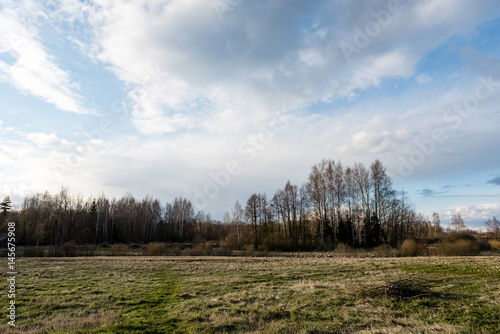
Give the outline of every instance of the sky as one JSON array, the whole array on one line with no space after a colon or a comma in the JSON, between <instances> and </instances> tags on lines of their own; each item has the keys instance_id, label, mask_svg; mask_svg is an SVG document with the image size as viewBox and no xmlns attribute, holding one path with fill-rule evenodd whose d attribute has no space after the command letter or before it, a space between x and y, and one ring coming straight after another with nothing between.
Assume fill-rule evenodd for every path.
<instances>
[{"instance_id":1,"label":"sky","mask_svg":"<svg viewBox=\"0 0 500 334\"><path fill-rule=\"evenodd\" d=\"M451 215L461 212L467 227L484 227L484 221L500 214L500 4L497 0L473 1L423 1L175 0L18 1L0 0L0 197L10 196L18 207L25 196L40 191L58 192L65 185L74 195L120 197L129 192L139 199L148 195L166 202L180 196L190 199L196 207L218 220L237 200L244 203L253 192L272 195L289 180L298 186L307 181L312 164L330 158L347 166L357 162L368 166L376 159L383 161L395 189L407 192L417 211L429 216L439 211L443 225L449 224Z\"/></svg>"}]
</instances>

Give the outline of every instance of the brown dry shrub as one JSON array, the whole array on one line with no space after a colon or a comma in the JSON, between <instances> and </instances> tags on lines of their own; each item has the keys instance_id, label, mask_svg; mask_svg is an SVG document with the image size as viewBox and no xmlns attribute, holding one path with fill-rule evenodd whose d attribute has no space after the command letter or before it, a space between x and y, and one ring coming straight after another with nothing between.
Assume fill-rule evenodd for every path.
<instances>
[{"instance_id":1,"label":"brown dry shrub","mask_svg":"<svg viewBox=\"0 0 500 334\"><path fill-rule=\"evenodd\" d=\"M160 242L156 242L152 243L146 244L145 251L147 255L155 256L159 256L166 255L167 253L167 248L165 244Z\"/></svg>"},{"instance_id":2,"label":"brown dry shrub","mask_svg":"<svg viewBox=\"0 0 500 334\"><path fill-rule=\"evenodd\" d=\"M29 246L25 246L21 253L23 257L43 257L45 256L45 252L43 248L39 247Z\"/></svg>"},{"instance_id":3,"label":"brown dry shrub","mask_svg":"<svg viewBox=\"0 0 500 334\"><path fill-rule=\"evenodd\" d=\"M194 245L193 248L186 250L186 255L195 256L210 256L212 253L212 245L209 241L204 243L199 243Z\"/></svg>"},{"instance_id":4,"label":"brown dry shrub","mask_svg":"<svg viewBox=\"0 0 500 334\"><path fill-rule=\"evenodd\" d=\"M355 252L355 249L351 246L342 242L338 244L337 245L334 251L335 253L344 254L351 254Z\"/></svg>"},{"instance_id":5,"label":"brown dry shrub","mask_svg":"<svg viewBox=\"0 0 500 334\"><path fill-rule=\"evenodd\" d=\"M469 256L478 255L480 251L479 245L478 245L477 241L467 240L458 240L454 242L443 242L436 245L437 255L446 256Z\"/></svg>"},{"instance_id":6,"label":"brown dry shrub","mask_svg":"<svg viewBox=\"0 0 500 334\"><path fill-rule=\"evenodd\" d=\"M395 248L390 247L389 245L384 244L378 246L373 249L373 254L377 257L396 257L400 256L400 252Z\"/></svg>"},{"instance_id":7,"label":"brown dry shrub","mask_svg":"<svg viewBox=\"0 0 500 334\"><path fill-rule=\"evenodd\" d=\"M255 246L252 244L248 244L247 246L246 244L245 251L245 256L251 256L249 257L255 256Z\"/></svg>"},{"instance_id":8,"label":"brown dry shrub","mask_svg":"<svg viewBox=\"0 0 500 334\"><path fill-rule=\"evenodd\" d=\"M425 245L416 242L415 240L411 239L406 239L401 246L400 252L401 256L405 257L409 257L420 256L426 255L426 250Z\"/></svg>"},{"instance_id":9,"label":"brown dry shrub","mask_svg":"<svg viewBox=\"0 0 500 334\"><path fill-rule=\"evenodd\" d=\"M110 249L111 256L112 255L117 256L121 255L125 255L127 254L129 249L128 249L127 245L123 244L114 244Z\"/></svg>"},{"instance_id":10,"label":"brown dry shrub","mask_svg":"<svg viewBox=\"0 0 500 334\"><path fill-rule=\"evenodd\" d=\"M71 242L67 242L62 245L62 249L64 256L70 257L74 257L76 255L77 245L74 241L69 241Z\"/></svg>"},{"instance_id":11,"label":"brown dry shrub","mask_svg":"<svg viewBox=\"0 0 500 334\"><path fill-rule=\"evenodd\" d=\"M491 250L500 250L500 241L496 240L489 240L489 243Z\"/></svg>"}]
</instances>

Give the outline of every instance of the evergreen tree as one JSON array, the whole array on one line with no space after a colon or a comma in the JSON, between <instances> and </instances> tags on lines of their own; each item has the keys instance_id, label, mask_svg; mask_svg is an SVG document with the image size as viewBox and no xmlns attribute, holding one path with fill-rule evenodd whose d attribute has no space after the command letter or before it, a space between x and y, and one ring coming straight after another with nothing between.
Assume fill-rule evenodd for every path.
<instances>
[{"instance_id":1,"label":"evergreen tree","mask_svg":"<svg viewBox=\"0 0 500 334\"><path fill-rule=\"evenodd\" d=\"M352 222L350 218L345 219L341 217L339 221L338 234L338 241L346 244L352 245L353 241L352 232Z\"/></svg>"},{"instance_id":2,"label":"evergreen tree","mask_svg":"<svg viewBox=\"0 0 500 334\"><path fill-rule=\"evenodd\" d=\"M0 204L0 209L1 215L0 217L2 225L3 223L6 219L8 214L12 207L12 202L9 197L10 196L8 196L4 198Z\"/></svg>"},{"instance_id":3,"label":"evergreen tree","mask_svg":"<svg viewBox=\"0 0 500 334\"><path fill-rule=\"evenodd\" d=\"M364 233L365 237L365 247L373 247L379 245L381 242L380 238L381 232L381 226L378 218L376 215L372 215L369 219L365 217L364 225L364 229L365 229Z\"/></svg>"}]
</instances>

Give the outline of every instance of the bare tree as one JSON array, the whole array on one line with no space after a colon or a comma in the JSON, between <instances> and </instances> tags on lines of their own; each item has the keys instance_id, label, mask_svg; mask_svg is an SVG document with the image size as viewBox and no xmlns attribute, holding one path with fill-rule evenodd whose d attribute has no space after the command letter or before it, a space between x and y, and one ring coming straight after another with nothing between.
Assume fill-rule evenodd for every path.
<instances>
[{"instance_id":1,"label":"bare tree","mask_svg":"<svg viewBox=\"0 0 500 334\"><path fill-rule=\"evenodd\" d=\"M440 220L439 213L434 212L432 216L432 220L431 235L437 235L441 233L442 231L442 229L440 225Z\"/></svg>"},{"instance_id":2,"label":"bare tree","mask_svg":"<svg viewBox=\"0 0 500 334\"><path fill-rule=\"evenodd\" d=\"M498 219L494 216L493 217L493 218L488 220L486 223L485 223L487 227L487 231L493 235L495 239L498 239L500 235L500 223Z\"/></svg>"},{"instance_id":3,"label":"bare tree","mask_svg":"<svg viewBox=\"0 0 500 334\"><path fill-rule=\"evenodd\" d=\"M241 245L242 239L241 235L242 233L242 228L244 217L244 211L239 201L237 200L234 205L232 212L232 218L236 228L237 242L239 247Z\"/></svg>"},{"instance_id":4,"label":"bare tree","mask_svg":"<svg viewBox=\"0 0 500 334\"><path fill-rule=\"evenodd\" d=\"M314 164L309 175L309 182L307 186L309 197L314 209L314 215L318 223L320 235L320 241L325 242L325 234L328 227L328 218L330 210L328 198L327 175L327 170L330 162L326 160L322 160L319 164Z\"/></svg>"},{"instance_id":5,"label":"bare tree","mask_svg":"<svg viewBox=\"0 0 500 334\"><path fill-rule=\"evenodd\" d=\"M385 215L385 199L389 194L392 190L392 183L389 177L386 172L386 169L378 159L370 166L371 176L371 180L373 188L374 201L373 210L376 217L379 221L381 225L386 225L387 221ZM380 233L379 237L381 241L383 239L382 232L382 228L379 229Z\"/></svg>"},{"instance_id":6,"label":"bare tree","mask_svg":"<svg viewBox=\"0 0 500 334\"><path fill-rule=\"evenodd\" d=\"M337 230L341 217L341 206L343 205L346 195L346 186L344 178L344 173L342 165L340 162L335 163L333 160L329 160L326 171L326 179L328 190L328 198L330 202L330 219L332 223L334 238L334 244L338 243L337 242Z\"/></svg>"},{"instance_id":7,"label":"bare tree","mask_svg":"<svg viewBox=\"0 0 500 334\"><path fill-rule=\"evenodd\" d=\"M451 224L452 229L456 232L460 232L464 230L465 228L465 226L463 218L460 212L458 214L454 214L452 217Z\"/></svg>"},{"instance_id":8,"label":"bare tree","mask_svg":"<svg viewBox=\"0 0 500 334\"><path fill-rule=\"evenodd\" d=\"M258 229L259 219L261 215L260 210L260 200L259 195L254 193L247 201L245 209L245 217L252 227L254 245L256 248L259 242Z\"/></svg>"}]
</instances>

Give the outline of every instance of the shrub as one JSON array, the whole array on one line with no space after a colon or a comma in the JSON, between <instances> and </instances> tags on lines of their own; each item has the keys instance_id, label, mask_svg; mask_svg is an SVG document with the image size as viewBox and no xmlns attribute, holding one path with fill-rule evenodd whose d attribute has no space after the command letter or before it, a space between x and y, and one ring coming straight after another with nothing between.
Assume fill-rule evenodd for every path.
<instances>
[{"instance_id":1,"label":"shrub","mask_svg":"<svg viewBox=\"0 0 500 334\"><path fill-rule=\"evenodd\" d=\"M443 242L436 245L436 250L438 255L447 256L470 256L479 254L479 246L477 241L467 240L459 240L454 242Z\"/></svg>"},{"instance_id":2,"label":"shrub","mask_svg":"<svg viewBox=\"0 0 500 334\"><path fill-rule=\"evenodd\" d=\"M451 233L448 235L448 239L453 242L457 241L462 240L476 241L476 237L473 235L467 232L457 232L455 233Z\"/></svg>"},{"instance_id":3,"label":"shrub","mask_svg":"<svg viewBox=\"0 0 500 334\"><path fill-rule=\"evenodd\" d=\"M62 250L60 246L54 246L49 248L48 255L50 257L61 257L65 256L63 251Z\"/></svg>"},{"instance_id":4,"label":"shrub","mask_svg":"<svg viewBox=\"0 0 500 334\"><path fill-rule=\"evenodd\" d=\"M71 242L67 242L62 245L62 251L64 255L64 256L71 257L77 256L76 255L77 245L74 241L69 241Z\"/></svg>"},{"instance_id":5,"label":"shrub","mask_svg":"<svg viewBox=\"0 0 500 334\"><path fill-rule=\"evenodd\" d=\"M83 245L78 248L78 255L81 256L95 256L96 254L96 247L97 246L93 245L85 244L87 245Z\"/></svg>"},{"instance_id":6,"label":"shrub","mask_svg":"<svg viewBox=\"0 0 500 334\"><path fill-rule=\"evenodd\" d=\"M212 244L209 242L204 242L206 243L201 243L195 244L193 248L187 251L187 255L196 256L207 256L211 255L212 251Z\"/></svg>"},{"instance_id":7,"label":"shrub","mask_svg":"<svg viewBox=\"0 0 500 334\"><path fill-rule=\"evenodd\" d=\"M376 247L373 250L374 255L378 257L396 257L400 256L400 252L396 249L389 246L389 245L384 244Z\"/></svg>"},{"instance_id":8,"label":"shrub","mask_svg":"<svg viewBox=\"0 0 500 334\"><path fill-rule=\"evenodd\" d=\"M44 257L45 253L43 249L39 247L36 247L28 246L23 249L22 254L23 257Z\"/></svg>"},{"instance_id":9,"label":"shrub","mask_svg":"<svg viewBox=\"0 0 500 334\"><path fill-rule=\"evenodd\" d=\"M269 249L267 245L263 244L259 244L257 250L262 253L266 255L269 251Z\"/></svg>"},{"instance_id":10,"label":"shrub","mask_svg":"<svg viewBox=\"0 0 500 334\"><path fill-rule=\"evenodd\" d=\"M478 244L480 251L487 251L491 250L491 248L490 244L487 240L481 239L478 242Z\"/></svg>"},{"instance_id":11,"label":"shrub","mask_svg":"<svg viewBox=\"0 0 500 334\"><path fill-rule=\"evenodd\" d=\"M111 255L117 256L118 255L126 255L128 251L128 247L126 245L122 244L114 244L110 249Z\"/></svg>"},{"instance_id":12,"label":"shrub","mask_svg":"<svg viewBox=\"0 0 500 334\"><path fill-rule=\"evenodd\" d=\"M248 244L247 246L246 244L245 251L245 256L255 256L255 246L252 244Z\"/></svg>"},{"instance_id":13,"label":"shrub","mask_svg":"<svg viewBox=\"0 0 500 334\"><path fill-rule=\"evenodd\" d=\"M167 248L167 254L165 255L174 256L180 256L182 255L182 251L180 247L179 246L175 246L173 247Z\"/></svg>"},{"instance_id":14,"label":"shrub","mask_svg":"<svg viewBox=\"0 0 500 334\"><path fill-rule=\"evenodd\" d=\"M418 243L414 240L410 239L406 239L401 246L400 252L401 256L407 257L410 256L420 256L425 255L425 245Z\"/></svg>"},{"instance_id":15,"label":"shrub","mask_svg":"<svg viewBox=\"0 0 500 334\"><path fill-rule=\"evenodd\" d=\"M490 240L489 243L491 250L500 250L500 241L496 240Z\"/></svg>"},{"instance_id":16,"label":"shrub","mask_svg":"<svg viewBox=\"0 0 500 334\"><path fill-rule=\"evenodd\" d=\"M150 243L146 245L145 250L146 254L153 256L157 256L166 255L167 253L167 248L165 244L160 242L156 242L154 243Z\"/></svg>"},{"instance_id":17,"label":"shrub","mask_svg":"<svg viewBox=\"0 0 500 334\"><path fill-rule=\"evenodd\" d=\"M354 248L351 246L347 244L343 243L338 243L334 251L335 253L346 254L354 253Z\"/></svg>"}]
</instances>

